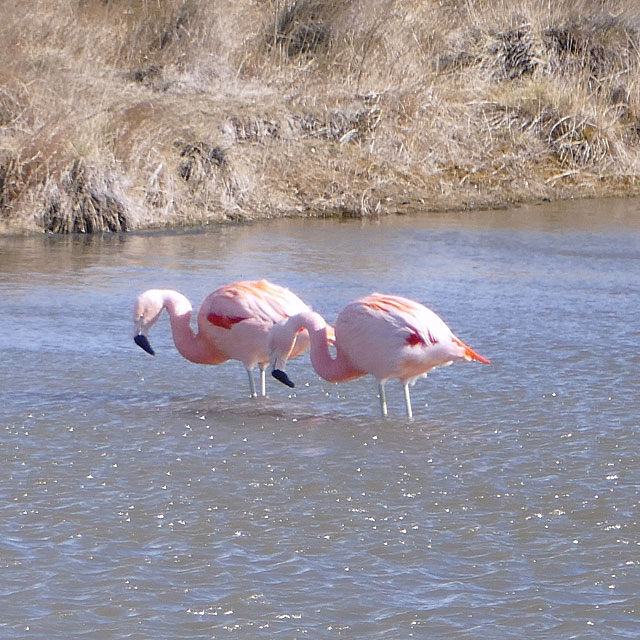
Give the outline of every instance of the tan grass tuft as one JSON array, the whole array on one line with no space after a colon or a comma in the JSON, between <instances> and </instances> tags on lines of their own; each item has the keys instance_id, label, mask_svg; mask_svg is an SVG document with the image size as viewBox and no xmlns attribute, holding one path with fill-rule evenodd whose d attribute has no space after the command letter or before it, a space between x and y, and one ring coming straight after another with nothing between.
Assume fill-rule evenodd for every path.
<instances>
[{"instance_id":1,"label":"tan grass tuft","mask_svg":"<svg viewBox=\"0 0 640 640\"><path fill-rule=\"evenodd\" d=\"M86 233L127 231L129 227L126 202L119 192L118 184L113 178L93 171L81 160L77 160L64 170L58 181L47 186L45 190L48 202L42 216L42 226L45 231L53 233Z\"/></svg>"}]
</instances>

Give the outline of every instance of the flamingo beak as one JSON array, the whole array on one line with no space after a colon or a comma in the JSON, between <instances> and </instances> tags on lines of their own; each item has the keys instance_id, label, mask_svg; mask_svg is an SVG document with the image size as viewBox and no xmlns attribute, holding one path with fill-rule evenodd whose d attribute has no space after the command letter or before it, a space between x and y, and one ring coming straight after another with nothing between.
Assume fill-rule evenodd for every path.
<instances>
[{"instance_id":1,"label":"flamingo beak","mask_svg":"<svg viewBox=\"0 0 640 640\"><path fill-rule=\"evenodd\" d=\"M146 352L151 355L155 355L155 352L151 346L147 337L143 334L138 334L134 336L134 342Z\"/></svg>"},{"instance_id":2,"label":"flamingo beak","mask_svg":"<svg viewBox=\"0 0 640 640\"><path fill-rule=\"evenodd\" d=\"M481 362L490 365L491 361L485 358L476 352L474 350L457 338L454 338L454 342L464 349L464 358L468 360L473 360Z\"/></svg>"},{"instance_id":3,"label":"flamingo beak","mask_svg":"<svg viewBox=\"0 0 640 640\"><path fill-rule=\"evenodd\" d=\"M490 360L485 358L479 354L469 347L466 347L466 357L472 360L475 360L486 364L490 364L491 362Z\"/></svg>"},{"instance_id":4,"label":"flamingo beak","mask_svg":"<svg viewBox=\"0 0 640 640\"><path fill-rule=\"evenodd\" d=\"M294 382L290 379L288 375L285 371L278 369L272 369L272 376L276 379L290 388L294 388L295 386Z\"/></svg>"}]
</instances>

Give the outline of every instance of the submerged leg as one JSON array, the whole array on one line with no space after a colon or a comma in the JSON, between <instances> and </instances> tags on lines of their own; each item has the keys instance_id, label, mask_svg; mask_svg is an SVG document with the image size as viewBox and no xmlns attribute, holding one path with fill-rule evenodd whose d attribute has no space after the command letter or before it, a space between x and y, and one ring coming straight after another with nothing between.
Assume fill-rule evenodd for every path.
<instances>
[{"instance_id":1,"label":"submerged leg","mask_svg":"<svg viewBox=\"0 0 640 640\"><path fill-rule=\"evenodd\" d=\"M266 395L266 382L265 365L263 364L259 364L260 376L260 387L261 393L259 394L263 397L267 396Z\"/></svg>"},{"instance_id":2,"label":"submerged leg","mask_svg":"<svg viewBox=\"0 0 640 640\"><path fill-rule=\"evenodd\" d=\"M255 382L253 376L252 370L247 368L248 377L249 379L250 397L254 398L257 397L256 389L255 386Z\"/></svg>"},{"instance_id":3,"label":"submerged leg","mask_svg":"<svg viewBox=\"0 0 640 640\"><path fill-rule=\"evenodd\" d=\"M379 385L379 391L380 403L381 413L383 417L387 417L387 407L385 389L385 382L380 380Z\"/></svg>"},{"instance_id":4,"label":"submerged leg","mask_svg":"<svg viewBox=\"0 0 640 640\"><path fill-rule=\"evenodd\" d=\"M408 418L412 419L413 417L411 402L410 396L409 383L405 382L403 385L405 401L407 416Z\"/></svg>"}]
</instances>

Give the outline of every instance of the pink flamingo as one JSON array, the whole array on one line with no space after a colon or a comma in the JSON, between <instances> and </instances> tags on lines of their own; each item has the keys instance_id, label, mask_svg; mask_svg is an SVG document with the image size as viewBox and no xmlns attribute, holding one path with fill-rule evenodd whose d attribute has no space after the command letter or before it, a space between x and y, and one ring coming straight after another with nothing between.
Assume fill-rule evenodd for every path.
<instances>
[{"instance_id":1,"label":"pink flamingo","mask_svg":"<svg viewBox=\"0 0 640 640\"><path fill-rule=\"evenodd\" d=\"M388 379L399 378L403 385L407 417L413 418L409 387L417 379L436 367L449 364L458 360L475 360L485 363L491 362L479 355L455 336L437 314L421 304L403 297L374 293L348 304L337 316L334 341L331 336L332 330L318 313L305 311L280 322L273 327L269 336L269 351L271 355L272 376L290 387L295 386L284 370L298 332L305 327L309 332L311 347L310 353L312 366L319 375L330 382L342 382L370 374L378 380L382 416L387 416L385 384ZM332 358L328 346L335 342L336 357Z\"/></svg>"},{"instance_id":2,"label":"pink flamingo","mask_svg":"<svg viewBox=\"0 0 640 640\"><path fill-rule=\"evenodd\" d=\"M292 315L310 311L309 307L288 289L264 280L235 282L222 286L207 296L201 305L197 317L198 333L193 333L190 323L193 308L187 298L177 291L166 289L150 289L139 295L134 307L134 342L149 354L156 355L146 336L165 308L169 314L175 346L183 357L195 363L215 365L230 359L239 360L245 365L249 378L250 394L253 398L257 395L252 371L258 364L260 371L262 396L266 396L265 381L265 367L269 360L267 349L267 339L269 331L274 324ZM308 332L304 331L293 337L292 355L303 353L309 346Z\"/></svg>"}]
</instances>

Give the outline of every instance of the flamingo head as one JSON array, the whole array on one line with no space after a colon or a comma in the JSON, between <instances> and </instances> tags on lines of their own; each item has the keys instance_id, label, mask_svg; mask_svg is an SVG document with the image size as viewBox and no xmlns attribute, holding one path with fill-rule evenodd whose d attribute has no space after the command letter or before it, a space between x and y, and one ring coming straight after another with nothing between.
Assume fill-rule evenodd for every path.
<instances>
[{"instance_id":1,"label":"flamingo head","mask_svg":"<svg viewBox=\"0 0 640 640\"><path fill-rule=\"evenodd\" d=\"M269 332L267 340L267 349L270 359L270 367L272 376L284 384L292 388L295 386L285 371L287 362L293 350L296 339L297 331L292 331L288 325L286 319L273 325Z\"/></svg>"},{"instance_id":2,"label":"flamingo head","mask_svg":"<svg viewBox=\"0 0 640 640\"><path fill-rule=\"evenodd\" d=\"M147 336L148 332L158 319L164 306L163 298L160 290L154 290L152 289L144 292L137 297L134 307L134 342L150 355L155 355L155 352L151 346Z\"/></svg>"}]
</instances>

